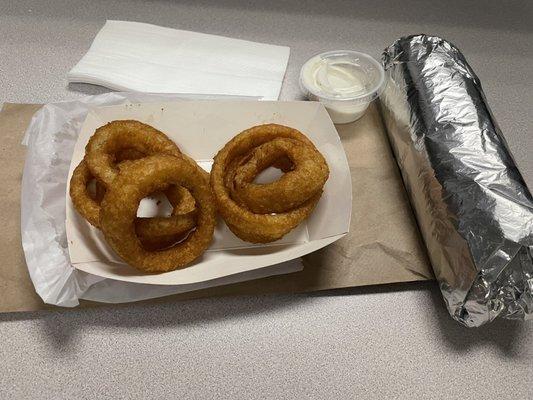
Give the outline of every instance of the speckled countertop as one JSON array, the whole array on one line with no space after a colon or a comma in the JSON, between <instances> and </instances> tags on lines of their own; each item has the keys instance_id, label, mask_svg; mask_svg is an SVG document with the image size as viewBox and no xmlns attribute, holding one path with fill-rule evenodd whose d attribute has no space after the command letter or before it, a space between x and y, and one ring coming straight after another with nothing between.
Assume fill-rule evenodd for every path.
<instances>
[{"instance_id":1,"label":"speckled countertop","mask_svg":"<svg viewBox=\"0 0 533 400\"><path fill-rule=\"evenodd\" d=\"M516 398L533 398L533 324L501 321L475 331L462 328L448 317L435 283L353 289L313 295L238 297L152 305L139 305L63 312L0 314L0 398L89 398L329 398ZM300 98L297 82L298 69L308 56L328 49L351 48L379 57L382 49L400 35L422 32L441 35L460 47L481 79L490 104L528 184L533 188L533 67L533 5L527 1L501 2L493 0L475 2L451 1L444 2L367 0L361 1L154 0L22 1L0 0L0 102L47 102L104 92L103 88L66 83L65 73L79 60L106 19L123 19L291 46L291 57L280 99Z\"/></svg>"}]
</instances>

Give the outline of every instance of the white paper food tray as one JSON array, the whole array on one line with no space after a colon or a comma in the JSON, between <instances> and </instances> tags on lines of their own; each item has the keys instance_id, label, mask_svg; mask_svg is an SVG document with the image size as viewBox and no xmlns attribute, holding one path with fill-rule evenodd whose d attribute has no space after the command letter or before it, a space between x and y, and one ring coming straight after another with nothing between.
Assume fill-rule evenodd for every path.
<instances>
[{"instance_id":1,"label":"white paper food tray","mask_svg":"<svg viewBox=\"0 0 533 400\"><path fill-rule=\"evenodd\" d=\"M71 262L75 268L98 276L130 282L163 285L190 285L256 270L296 258L316 250L340 238L348 232L350 222L352 199L351 178L345 153L336 130L323 106L319 103L307 102L191 101L187 102L129 104L95 108L87 115L74 150L69 172L69 180L74 169L83 158L86 143L97 128L113 120L134 119L151 125L165 133L187 154L199 162L204 168L209 169L214 156L230 139L243 130L256 125L267 123L278 123L298 129L309 137L326 159L330 168L330 176L325 186L323 196L310 218L278 242L266 245L250 244L237 239L220 219L211 247L203 256L189 267L161 274L144 274L127 265L109 248L100 231L94 228L76 212L68 195L66 197L66 229Z\"/></svg>"}]
</instances>

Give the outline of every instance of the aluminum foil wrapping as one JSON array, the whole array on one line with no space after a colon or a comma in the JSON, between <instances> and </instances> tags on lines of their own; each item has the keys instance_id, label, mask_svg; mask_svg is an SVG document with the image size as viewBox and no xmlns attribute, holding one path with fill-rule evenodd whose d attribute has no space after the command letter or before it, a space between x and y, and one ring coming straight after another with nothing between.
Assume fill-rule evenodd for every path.
<instances>
[{"instance_id":1,"label":"aluminum foil wrapping","mask_svg":"<svg viewBox=\"0 0 533 400\"><path fill-rule=\"evenodd\" d=\"M524 319L533 317L533 199L511 156L501 132L489 108L478 78L458 49L439 37L416 35L399 39L384 51L383 62L386 72L387 86L381 98L382 110L389 137L435 273L448 309L453 318L467 326L478 326L497 318Z\"/></svg>"}]
</instances>

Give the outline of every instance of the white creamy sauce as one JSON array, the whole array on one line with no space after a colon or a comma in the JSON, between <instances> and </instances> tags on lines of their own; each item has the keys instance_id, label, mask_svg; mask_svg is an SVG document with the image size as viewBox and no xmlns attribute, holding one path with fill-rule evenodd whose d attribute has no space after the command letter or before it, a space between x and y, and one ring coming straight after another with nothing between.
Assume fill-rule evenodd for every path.
<instances>
[{"instance_id":1,"label":"white creamy sauce","mask_svg":"<svg viewBox=\"0 0 533 400\"><path fill-rule=\"evenodd\" d=\"M374 65L369 66L368 56L358 53L347 51L323 53L312 58L303 66L300 77L302 86L307 92L308 97L312 100L317 100L323 103L335 123L346 123L354 121L362 116L373 98L370 94L375 91L375 81Z\"/></svg>"}]
</instances>

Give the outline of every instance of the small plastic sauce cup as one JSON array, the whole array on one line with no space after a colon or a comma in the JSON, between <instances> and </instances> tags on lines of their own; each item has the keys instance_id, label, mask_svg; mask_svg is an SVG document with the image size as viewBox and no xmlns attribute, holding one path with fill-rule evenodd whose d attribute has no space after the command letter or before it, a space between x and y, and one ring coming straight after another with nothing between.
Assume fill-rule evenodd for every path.
<instances>
[{"instance_id":1,"label":"small plastic sauce cup","mask_svg":"<svg viewBox=\"0 0 533 400\"><path fill-rule=\"evenodd\" d=\"M300 84L301 88L310 100L317 100L324 104L333 122L339 124L352 122L363 116L370 103L381 94L384 84L384 70L380 63L368 55L359 52L346 50L338 50L319 54L308 60L303 66L300 73Z\"/></svg>"}]
</instances>

